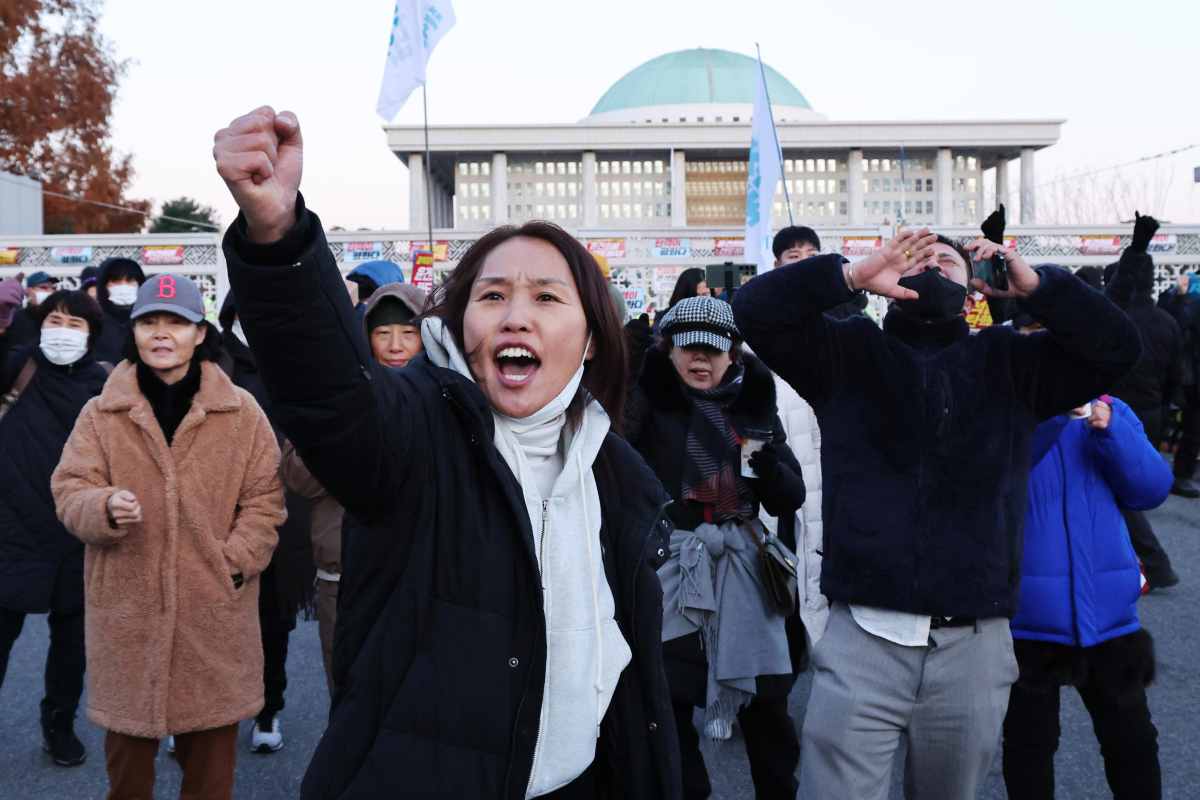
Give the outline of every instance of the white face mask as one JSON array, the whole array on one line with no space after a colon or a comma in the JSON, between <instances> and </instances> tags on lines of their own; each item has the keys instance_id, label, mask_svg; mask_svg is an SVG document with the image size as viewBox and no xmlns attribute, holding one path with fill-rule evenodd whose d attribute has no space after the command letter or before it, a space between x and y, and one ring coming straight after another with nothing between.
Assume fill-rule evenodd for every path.
<instances>
[{"instance_id":1,"label":"white face mask","mask_svg":"<svg viewBox=\"0 0 1200 800\"><path fill-rule=\"evenodd\" d=\"M73 364L78 361L86 354L88 346L88 333L82 330L60 327L51 327L41 329L39 348L52 364L63 366Z\"/></svg>"},{"instance_id":2,"label":"white face mask","mask_svg":"<svg viewBox=\"0 0 1200 800\"><path fill-rule=\"evenodd\" d=\"M34 302L36 305L40 305L46 301L53 292L47 291L35 290L33 294Z\"/></svg>"},{"instance_id":3,"label":"white face mask","mask_svg":"<svg viewBox=\"0 0 1200 800\"><path fill-rule=\"evenodd\" d=\"M248 347L248 343L240 319L236 319L232 324L230 329L235 338L244 346Z\"/></svg>"},{"instance_id":4,"label":"white face mask","mask_svg":"<svg viewBox=\"0 0 1200 800\"><path fill-rule=\"evenodd\" d=\"M110 301L117 306L131 306L136 302L139 287L131 284L120 284L109 287L108 292Z\"/></svg>"}]
</instances>

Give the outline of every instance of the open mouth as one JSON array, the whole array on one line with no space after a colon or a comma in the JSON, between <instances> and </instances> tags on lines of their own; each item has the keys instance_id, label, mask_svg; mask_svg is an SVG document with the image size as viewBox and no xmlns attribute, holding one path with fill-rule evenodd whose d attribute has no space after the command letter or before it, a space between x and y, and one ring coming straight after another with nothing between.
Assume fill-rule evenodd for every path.
<instances>
[{"instance_id":1,"label":"open mouth","mask_svg":"<svg viewBox=\"0 0 1200 800\"><path fill-rule=\"evenodd\" d=\"M533 351L523 346L507 346L498 350L494 358L501 383L510 388L516 388L526 385L532 378L540 367L541 361Z\"/></svg>"},{"instance_id":2,"label":"open mouth","mask_svg":"<svg viewBox=\"0 0 1200 800\"><path fill-rule=\"evenodd\" d=\"M691 368L689 371L690 375L696 380L701 382L709 380L712 374L711 370L707 368Z\"/></svg>"}]
</instances>

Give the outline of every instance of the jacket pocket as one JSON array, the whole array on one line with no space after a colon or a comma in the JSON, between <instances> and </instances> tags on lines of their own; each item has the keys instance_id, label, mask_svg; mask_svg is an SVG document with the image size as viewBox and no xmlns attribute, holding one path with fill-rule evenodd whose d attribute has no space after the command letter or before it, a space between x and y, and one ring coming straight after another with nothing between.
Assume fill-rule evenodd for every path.
<instances>
[{"instance_id":1,"label":"jacket pocket","mask_svg":"<svg viewBox=\"0 0 1200 800\"><path fill-rule=\"evenodd\" d=\"M429 626L385 718L384 727L409 732L436 740L444 746L461 747L496 754L508 754L511 742L513 715L512 688L529 667L526 654L515 652L512 621L501 615L457 605L436 598L431 602Z\"/></svg>"},{"instance_id":2,"label":"jacket pocket","mask_svg":"<svg viewBox=\"0 0 1200 800\"><path fill-rule=\"evenodd\" d=\"M124 598L132 597L141 589L131 584L132 571L126 564L130 556L117 550L125 544L122 542L108 547L92 547L90 557L85 560L84 580L86 604L96 608L109 608L119 603Z\"/></svg>"}]
</instances>

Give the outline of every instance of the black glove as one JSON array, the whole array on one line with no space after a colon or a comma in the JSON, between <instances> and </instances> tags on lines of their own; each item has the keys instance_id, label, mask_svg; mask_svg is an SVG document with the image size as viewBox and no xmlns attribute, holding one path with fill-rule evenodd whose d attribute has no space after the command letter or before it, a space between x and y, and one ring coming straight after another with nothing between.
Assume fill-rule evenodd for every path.
<instances>
[{"instance_id":1,"label":"black glove","mask_svg":"<svg viewBox=\"0 0 1200 800\"><path fill-rule=\"evenodd\" d=\"M998 210L992 212L981 225L981 230L984 238L994 243L1003 245L1004 241L1004 233L1006 225L1006 210L1004 204L1000 204Z\"/></svg>"},{"instance_id":2,"label":"black glove","mask_svg":"<svg viewBox=\"0 0 1200 800\"><path fill-rule=\"evenodd\" d=\"M1156 219L1148 215L1144 216L1135 211L1135 219L1132 240L1129 249L1139 252L1145 253L1153 237L1161 225Z\"/></svg>"},{"instance_id":3,"label":"black glove","mask_svg":"<svg viewBox=\"0 0 1200 800\"><path fill-rule=\"evenodd\" d=\"M778 449L773 443L767 443L758 451L750 456L749 465L757 477L756 491L760 502L775 516L792 513L803 505L806 497L806 491L802 475L792 470L788 464L782 463Z\"/></svg>"}]
</instances>

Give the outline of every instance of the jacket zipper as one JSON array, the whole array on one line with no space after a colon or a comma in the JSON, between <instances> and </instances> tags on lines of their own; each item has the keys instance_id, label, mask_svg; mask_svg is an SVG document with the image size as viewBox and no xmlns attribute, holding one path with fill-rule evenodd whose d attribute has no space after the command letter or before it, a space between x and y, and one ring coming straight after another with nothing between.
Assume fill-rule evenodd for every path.
<instances>
[{"instance_id":1,"label":"jacket zipper","mask_svg":"<svg viewBox=\"0 0 1200 800\"><path fill-rule=\"evenodd\" d=\"M545 566L545 546L549 525L549 501L543 498L542 507L541 528L538 545L539 573L541 577L543 593L543 610L547 641L547 667L548 667L549 641L550 624L549 615L545 613L545 605L549 597ZM533 759L526 791L527 796L532 787L541 753L544 731L541 724L543 711L539 711L538 726L535 738ZM544 680L542 710L545 709L551 681L551 671L546 668Z\"/></svg>"},{"instance_id":2,"label":"jacket zipper","mask_svg":"<svg viewBox=\"0 0 1200 800\"><path fill-rule=\"evenodd\" d=\"M1076 595L1073 544L1069 525L1067 483L1068 475L1065 462L1065 457L1061 444L1056 444L1062 480L1062 515L1067 547L1069 600L1072 618L1072 632L1077 646L1083 642L1079 632L1078 611L1076 605Z\"/></svg>"}]
</instances>

